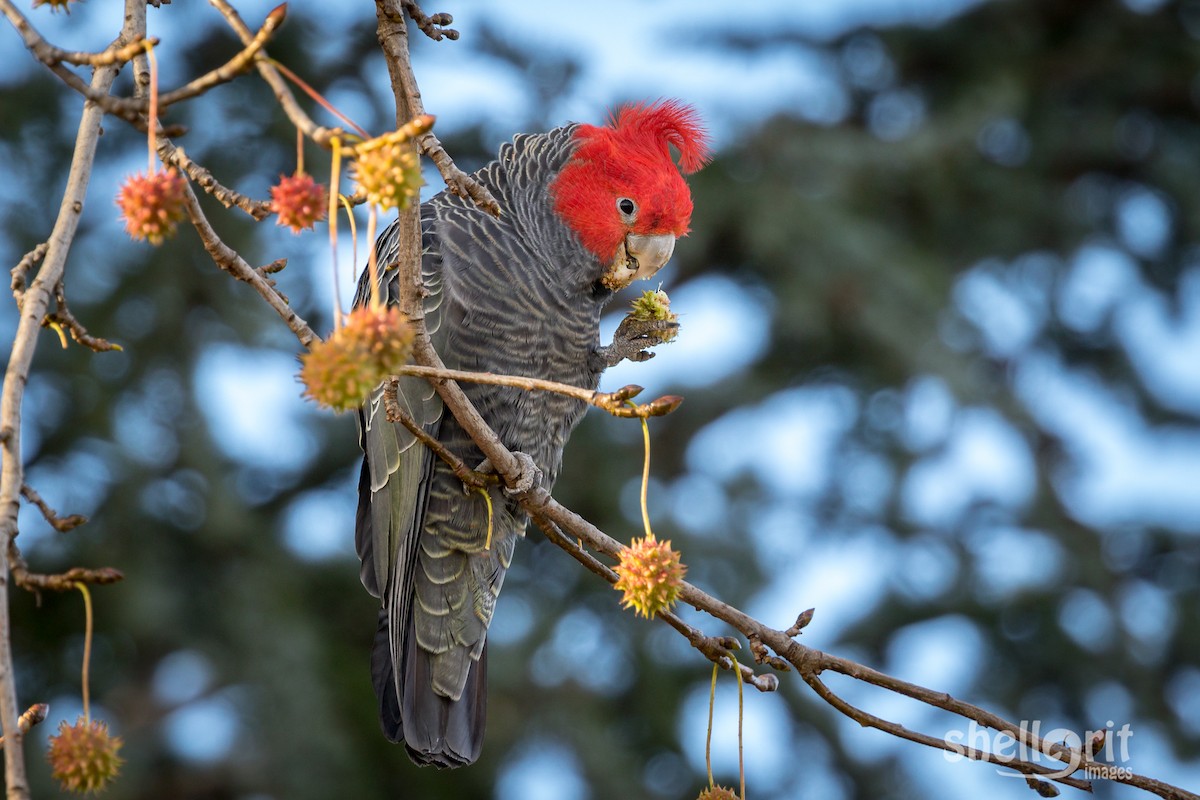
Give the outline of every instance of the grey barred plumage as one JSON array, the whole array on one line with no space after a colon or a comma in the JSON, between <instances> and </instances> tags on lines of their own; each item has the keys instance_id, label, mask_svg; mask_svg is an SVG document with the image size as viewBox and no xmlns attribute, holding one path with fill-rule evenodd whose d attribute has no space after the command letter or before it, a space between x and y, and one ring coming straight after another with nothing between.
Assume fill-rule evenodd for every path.
<instances>
[{"instance_id":1,"label":"grey barred plumage","mask_svg":"<svg viewBox=\"0 0 1200 800\"><path fill-rule=\"evenodd\" d=\"M489 548L487 502L477 493L468 494L450 469L400 424L387 422L380 386L360 411L360 441L365 455L360 480L355 536L364 587L382 601L371 666L386 736L403 742L416 762L450 768L473 762L480 754L486 709L486 632L518 538L525 534L527 515L497 487L489 491L494 514ZM497 219L450 192L441 192L421 206L425 322L434 346L448 368L545 378L595 390L606 361L599 345L599 314L612 293L602 280L617 255L592 252L556 208L555 182L588 135L605 129L570 124L544 134L521 135L501 148L498 158L472 176L493 192L503 212ZM549 489L559 473L565 442L587 408L583 402L556 394L465 382L461 388L507 448L529 455ZM401 377L397 399L414 420L469 466L479 464L484 457L424 379ZM393 222L375 242L381 294L390 304L398 301L398 232ZM368 271L363 270L354 304L369 303L371 291ZM666 104L644 108L646 114L681 115L677 107ZM663 165L678 177L664 141L650 143L661 150ZM616 196L605 206L615 215Z\"/></svg>"}]
</instances>

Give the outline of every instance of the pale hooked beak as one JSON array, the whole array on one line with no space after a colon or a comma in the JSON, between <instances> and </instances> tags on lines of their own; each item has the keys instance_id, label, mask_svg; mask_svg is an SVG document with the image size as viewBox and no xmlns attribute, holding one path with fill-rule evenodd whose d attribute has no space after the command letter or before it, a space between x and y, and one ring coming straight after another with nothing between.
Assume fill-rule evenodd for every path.
<instances>
[{"instance_id":1,"label":"pale hooked beak","mask_svg":"<svg viewBox=\"0 0 1200 800\"><path fill-rule=\"evenodd\" d=\"M666 233L650 235L628 234L620 245L613 263L603 279L604 285L613 290L618 290L627 286L635 279L648 279L658 272L670 259L676 240L674 235Z\"/></svg>"}]
</instances>

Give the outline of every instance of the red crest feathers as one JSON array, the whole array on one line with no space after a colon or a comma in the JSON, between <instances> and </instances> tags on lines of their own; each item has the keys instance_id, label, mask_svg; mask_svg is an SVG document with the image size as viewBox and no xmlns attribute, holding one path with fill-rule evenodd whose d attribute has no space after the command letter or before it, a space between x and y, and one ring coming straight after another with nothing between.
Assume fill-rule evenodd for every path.
<instances>
[{"instance_id":1,"label":"red crest feathers","mask_svg":"<svg viewBox=\"0 0 1200 800\"><path fill-rule=\"evenodd\" d=\"M652 104L639 104L622 106L610 119L610 125L622 139L632 141L640 139L649 142L662 142L674 145L680 154L679 165L684 174L690 174L702 168L711 157L709 138L700 121L699 114L693 107L676 100L662 100Z\"/></svg>"},{"instance_id":2,"label":"red crest feathers","mask_svg":"<svg viewBox=\"0 0 1200 800\"><path fill-rule=\"evenodd\" d=\"M675 100L661 100L654 103L624 105L614 112L605 126L580 125L575 135L579 146L552 185L556 209L588 249L602 259L612 259L626 233L671 233L678 237L687 233L692 207L690 192L680 173L693 173L710 160L710 143L695 108ZM638 207L635 221L624 220L617 212L617 200L629 197ZM678 166L671 154L671 145L678 151Z\"/></svg>"}]
</instances>

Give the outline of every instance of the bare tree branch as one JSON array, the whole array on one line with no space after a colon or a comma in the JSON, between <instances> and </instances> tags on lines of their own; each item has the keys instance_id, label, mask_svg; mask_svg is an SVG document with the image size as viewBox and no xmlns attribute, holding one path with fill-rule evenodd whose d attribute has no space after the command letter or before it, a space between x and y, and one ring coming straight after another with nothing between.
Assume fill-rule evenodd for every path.
<instances>
[{"instance_id":1,"label":"bare tree branch","mask_svg":"<svg viewBox=\"0 0 1200 800\"><path fill-rule=\"evenodd\" d=\"M399 0L376 0L380 44L386 56L394 93L397 99L397 125L426 113L409 57L407 30ZM499 204L485 187L458 168L435 135L430 131L417 139L420 150L432 160L451 191L462 198L472 200L480 208L495 216L500 214ZM405 9L418 8L415 3L404 2Z\"/></svg>"},{"instance_id":2,"label":"bare tree branch","mask_svg":"<svg viewBox=\"0 0 1200 800\"><path fill-rule=\"evenodd\" d=\"M77 65L100 66L119 66L129 61L144 49L145 43L144 37L137 37L126 43L117 43L98 53L92 53L64 50L49 43L10 0L0 0L0 11L5 15L21 37L25 45L37 60L48 66L52 66L65 62ZM159 39L151 38L151 44L157 44Z\"/></svg>"},{"instance_id":3,"label":"bare tree branch","mask_svg":"<svg viewBox=\"0 0 1200 800\"><path fill-rule=\"evenodd\" d=\"M496 475L483 473L473 469L455 455L439 441L426 432L401 406L398 399L398 379L392 378L387 383L384 390L385 413L388 422L399 422L425 446L446 463L464 484L473 488L482 488L499 483Z\"/></svg>"},{"instance_id":4,"label":"bare tree branch","mask_svg":"<svg viewBox=\"0 0 1200 800\"><path fill-rule=\"evenodd\" d=\"M24 466L21 460L20 435L23 400L41 325L52 294L62 278L67 256L78 226L92 170L103 114L101 106L85 101L62 201L40 268L24 294L21 313L6 370L0 405L0 437L3 441L0 465L0 727L10 733L5 752L5 776L9 800L23 800L29 796L19 719L12 657L7 582L10 572L9 551L18 533L17 518L21 489L24 484ZM123 27L113 46L126 45L145 35L145 2L126 0ZM106 93L120 70L114 64L95 68L90 87L93 92ZM9 0L0 0L7 7Z\"/></svg>"},{"instance_id":5,"label":"bare tree branch","mask_svg":"<svg viewBox=\"0 0 1200 800\"><path fill-rule=\"evenodd\" d=\"M1092 788L1089 782L1069 777L1052 777L1053 770L1048 767L1018 760L1014 761L1002 760L991 753L964 746L957 749L944 740L910 730L903 726L872 715L853 706L831 691L816 674L805 672L802 679L825 701L836 709L865 727L872 727L894 736L931 747L961 754L972 759L1000 765L1031 775L1044 775L1067 785L1090 792Z\"/></svg>"},{"instance_id":6,"label":"bare tree branch","mask_svg":"<svg viewBox=\"0 0 1200 800\"><path fill-rule=\"evenodd\" d=\"M9 0L0 0L0 8L21 35L32 54L69 86L86 98L100 105L105 111L128 121L145 131L145 123L141 116L148 112L148 100L142 97L117 98L88 86L78 75L61 65L63 61L88 64L93 66L122 64L133 59L145 49L146 42L140 39L128 44L112 47L98 54L71 53L49 44ZM257 33L249 37L242 50L221 66L172 91L163 93L158 98L159 107L163 108L198 95L216 86L230 81L247 71L257 55L283 21L286 13L286 3L272 10ZM156 44L158 39L151 39L150 44Z\"/></svg>"}]
</instances>

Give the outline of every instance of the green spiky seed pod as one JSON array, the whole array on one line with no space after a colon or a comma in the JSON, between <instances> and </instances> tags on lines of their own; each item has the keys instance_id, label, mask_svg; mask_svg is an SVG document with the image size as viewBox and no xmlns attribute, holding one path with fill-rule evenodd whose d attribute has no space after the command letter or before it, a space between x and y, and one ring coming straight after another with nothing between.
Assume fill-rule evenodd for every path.
<instances>
[{"instance_id":1,"label":"green spiky seed pod","mask_svg":"<svg viewBox=\"0 0 1200 800\"><path fill-rule=\"evenodd\" d=\"M299 377L305 387L304 396L336 411L352 410L364 403L372 390L406 363L411 353L413 332L404 315L395 307L357 308L347 318L345 324L325 341L314 344L308 353L301 356L302 367Z\"/></svg>"},{"instance_id":2,"label":"green spiky seed pod","mask_svg":"<svg viewBox=\"0 0 1200 800\"><path fill-rule=\"evenodd\" d=\"M369 203L379 206L382 210L405 209L419 196L419 190L423 183L418 156L410 144L400 141L381 141L378 145L362 148L354 165L354 178L366 196Z\"/></svg>"},{"instance_id":3,"label":"green spiky seed pod","mask_svg":"<svg viewBox=\"0 0 1200 800\"><path fill-rule=\"evenodd\" d=\"M98 720L87 721L82 715L72 727L65 720L60 723L58 733L49 737L49 746L47 758L52 768L52 777L66 790L77 793L98 792L104 789L116 778L123 761L117 754L123 743L121 739L110 735L106 723Z\"/></svg>"},{"instance_id":4,"label":"green spiky seed pod","mask_svg":"<svg viewBox=\"0 0 1200 800\"><path fill-rule=\"evenodd\" d=\"M672 550L670 540L660 542L651 534L643 539L635 539L632 544L621 552L620 560L615 570L620 579L613 585L615 589L623 592L622 607L634 608L636 613L648 618L669 608L678 598L686 568L681 562L680 553Z\"/></svg>"},{"instance_id":5,"label":"green spiky seed pod","mask_svg":"<svg viewBox=\"0 0 1200 800\"><path fill-rule=\"evenodd\" d=\"M678 322L678 315L670 311L670 299L665 291L660 290L648 290L632 302L630 315L636 319L644 321L658 320L674 322ZM678 333L678 328L668 330L653 332L649 334L664 343L672 341Z\"/></svg>"}]
</instances>

